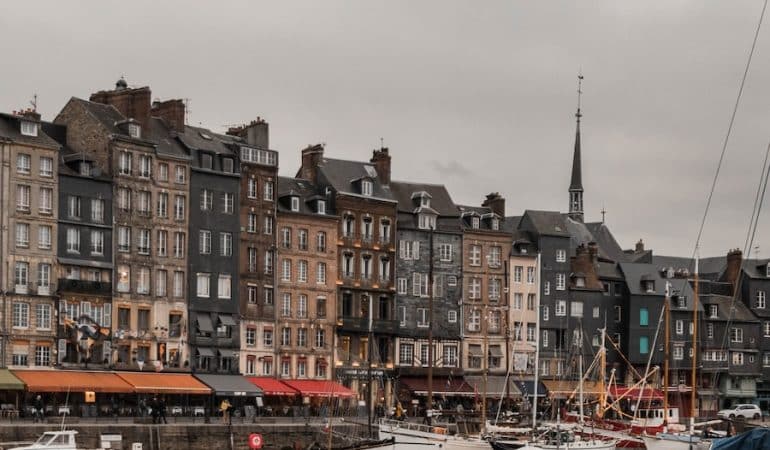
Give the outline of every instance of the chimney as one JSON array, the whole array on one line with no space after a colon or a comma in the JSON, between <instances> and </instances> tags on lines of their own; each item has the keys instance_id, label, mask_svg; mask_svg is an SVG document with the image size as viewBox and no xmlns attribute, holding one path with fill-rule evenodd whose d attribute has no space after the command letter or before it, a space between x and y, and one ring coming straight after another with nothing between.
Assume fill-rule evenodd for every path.
<instances>
[{"instance_id":1,"label":"chimney","mask_svg":"<svg viewBox=\"0 0 770 450\"><path fill-rule=\"evenodd\" d=\"M635 253L643 253L645 250L643 240L640 238L638 242L636 243L635 248Z\"/></svg>"},{"instance_id":2,"label":"chimney","mask_svg":"<svg viewBox=\"0 0 770 450\"><path fill-rule=\"evenodd\" d=\"M156 117L162 119L167 124L170 129L180 132L184 132L186 108L182 99L173 99L161 102L157 100L152 103L151 112L152 117Z\"/></svg>"},{"instance_id":3,"label":"chimney","mask_svg":"<svg viewBox=\"0 0 770 450\"><path fill-rule=\"evenodd\" d=\"M391 180L391 157L389 154L389 148L383 147L379 150L374 150L370 162L374 165L381 183L385 185L389 185Z\"/></svg>"},{"instance_id":4,"label":"chimney","mask_svg":"<svg viewBox=\"0 0 770 450\"><path fill-rule=\"evenodd\" d=\"M733 249L728 252L727 257L727 262L726 266L725 275L726 281L732 285L734 290L737 288L737 282L740 275L741 268L742 262L742 251L739 249Z\"/></svg>"},{"instance_id":5,"label":"chimney","mask_svg":"<svg viewBox=\"0 0 770 450\"><path fill-rule=\"evenodd\" d=\"M22 117L28 120L39 122L41 119L41 115L34 109L25 109L27 110L18 111L17 114Z\"/></svg>"},{"instance_id":6,"label":"chimney","mask_svg":"<svg viewBox=\"0 0 770 450\"><path fill-rule=\"evenodd\" d=\"M89 101L110 105L116 108L124 117L134 119L140 123L142 127L146 127L149 122L151 103L151 92L149 87L129 88L125 80L121 78L116 84L116 89L108 91L101 91L91 94Z\"/></svg>"},{"instance_id":7,"label":"chimney","mask_svg":"<svg viewBox=\"0 0 770 450\"><path fill-rule=\"evenodd\" d=\"M320 144L316 144L303 149L301 153L302 161L299 177L308 180L315 184L317 181L317 169L323 159L324 151L324 147Z\"/></svg>"},{"instance_id":8,"label":"chimney","mask_svg":"<svg viewBox=\"0 0 770 450\"><path fill-rule=\"evenodd\" d=\"M252 121L247 125L242 125L229 128L226 134L241 137L249 145L264 149L269 149L269 125L265 120L258 116L257 119Z\"/></svg>"},{"instance_id":9,"label":"chimney","mask_svg":"<svg viewBox=\"0 0 770 450\"><path fill-rule=\"evenodd\" d=\"M494 192L487 195L486 198L482 204L483 207L488 207L496 214L501 217L505 217L505 200L498 192Z\"/></svg>"}]
</instances>

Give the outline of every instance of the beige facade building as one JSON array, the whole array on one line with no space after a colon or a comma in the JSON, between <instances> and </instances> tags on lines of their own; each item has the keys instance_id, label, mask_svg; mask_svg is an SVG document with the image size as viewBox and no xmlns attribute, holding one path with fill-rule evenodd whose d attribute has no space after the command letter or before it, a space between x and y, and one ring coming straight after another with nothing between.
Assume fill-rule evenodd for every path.
<instances>
[{"instance_id":1,"label":"beige facade building","mask_svg":"<svg viewBox=\"0 0 770 450\"><path fill-rule=\"evenodd\" d=\"M0 208L3 213L0 234L0 299L2 306L2 364L11 367L49 367L55 363L55 292L58 178L57 164L60 145L42 130L39 113L32 111L0 115Z\"/></svg>"},{"instance_id":2,"label":"beige facade building","mask_svg":"<svg viewBox=\"0 0 770 450\"><path fill-rule=\"evenodd\" d=\"M535 246L524 236L514 231L513 243L509 263L509 296L510 302L508 322L511 326L509 335L510 339L510 352L512 360L510 364L512 375L519 379L528 378L534 376L534 357L538 339L537 318L537 310L539 290L538 261Z\"/></svg>"}]
</instances>

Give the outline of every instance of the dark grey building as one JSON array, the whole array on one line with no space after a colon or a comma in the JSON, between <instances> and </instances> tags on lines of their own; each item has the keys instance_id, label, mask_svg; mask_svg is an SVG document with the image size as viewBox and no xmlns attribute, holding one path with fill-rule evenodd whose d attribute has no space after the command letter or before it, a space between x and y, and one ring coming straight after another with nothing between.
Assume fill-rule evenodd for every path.
<instances>
[{"instance_id":1,"label":"dark grey building","mask_svg":"<svg viewBox=\"0 0 770 450\"><path fill-rule=\"evenodd\" d=\"M237 355L240 344L239 319L239 233L240 229L239 206L240 166L237 155L228 144L235 138L217 134L205 129L186 126L185 133L178 133L178 139L191 155L189 230L189 309L191 358L195 370L201 372L227 372L238 373Z\"/></svg>"},{"instance_id":2,"label":"dark grey building","mask_svg":"<svg viewBox=\"0 0 770 450\"><path fill-rule=\"evenodd\" d=\"M461 323L460 305L462 300L462 235L459 210L443 185L400 182L391 182L391 189L398 204L397 233L398 251L396 270L396 307L399 326L397 333L398 369L400 375L425 375L428 364L428 329L432 330L434 342L434 375L446 375L460 367L459 351L462 328ZM432 274L433 282L432 323L430 319L430 295L428 283Z\"/></svg>"}]
</instances>

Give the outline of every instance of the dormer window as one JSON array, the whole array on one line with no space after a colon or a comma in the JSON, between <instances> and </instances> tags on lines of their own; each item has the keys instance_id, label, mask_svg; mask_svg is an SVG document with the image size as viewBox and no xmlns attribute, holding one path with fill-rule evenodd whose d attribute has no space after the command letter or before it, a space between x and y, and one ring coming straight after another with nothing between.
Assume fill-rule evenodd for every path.
<instances>
[{"instance_id":1,"label":"dormer window","mask_svg":"<svg viewBox=\"0 0 770 450\"><path fill-rule=\"evenodd\" d=\"M291 211L296 212L298 212L300 206L299 197L293 196L291 198Z\"/></svg>"},{"instance_id":2,"label":"dormer window","mask_svg":"<svg viewBox=\"0 0 770 450\"><path fill-rule=\"evenodd\" d=\"M717 318L718 316L718 305L709 305L709 317L712 318Z\"/></svg>"},{"instance_id":3,"label":"dormer window","mask_svg":"<svg viewBox=\"0 0 770 450\"><path fill-rule=\"evenodd\" d=\"M426 214L419 214L418 221L418 227L421 229L435 229L436 217L432 215Z\"/></svg>"},{"instance_id":4,"label":"dormer window","mask_svg":"<svg viewBox=\"0 0 770 450\"><path fill-rule=\"evenodd\" d=\"M491 223L490 225L492 230L499 230L499 219L495 218L493 218L491 219Z\"/></svg>"},{"instance_id":5,"label":"dormer window","mask_svg":"<svg viewBox=\"0 0 770 450\"><path fill-rule=\"evenodd\" d=\"M317 203L317 213L320 214L326 214L326 202L323 200L319 200Z\"/></svg>"},{"instance_id":6,"label":"dormer window","mask_svg":"<svg viewBox=\"0 0 770 450\"><path fill-rule=\"evenodd\" d=\"M426 196L428 195L422 195L420 199L420 206L423 207L430 207L430 197Z\"/></svg>"},{"instance_id":7,"label":"dormer window","mask_svg":"<svg viewBox=\"0 0 770 450\"><path fill-rule=\"evenodd\" d=\"M233 159L229 158L223 158L222 163L223 161L223 171L227 173L233 173L234 171L234 166Z\"/></svg>"},{"instance_id":8,"label":"dormer window","mask_svg":"<svg viewBox=\"0 0 770 450\"><path fill-rule=\"evenodd\" d=\"M35 137L38 136L38 123L22 120L21 122L21 126L20 130L22 135Z\"/></svg>"},{"instance_id":9,"label":"dormer window","mask_svg":"<svg viewBox=\"0 0 770 450\"><path fill-rule=\"evenodd\" d=\"M654 280L643 280L642 282L642 286L643 290L647 293L654 293L655 291L655 284Z\"/></svg>"},{"instance_id":10,"label":"dormer window","mask_svg":"<svg viewBox=\"0 0 770 450\"><path fill-rule=\"evenodd\" d=\"M204 153L202 154L201 155L201 167L205 169L212 169L213 165L213 160L212 155Z\"/></svg>"},{"instance_id":11,"label":"dormer window","mask_svg":"<svg viewBox=\"0 0 770 450\"><path fill-rule=\"evenodd\" d=\"M361 191L362 195L367 196L372 196L373 194L373 182L370 180L363 180L361 183Z\"/></svg>"},{"instance_id":12,"label":"dormer window","mask_svg":"<svg viewBox=\"0 0 770 450\"><path fill-rule=\"evenodd\" d=\"M480 225L480 219L477 217L472 217L471 220L471 227L474 229L478 229Z\"/></svg>"},{"instance_id":13,"label":"dormer window","mask_svg":"<svg viewBox=\"0 0 770 450\"><path fill-rule=\"evenodd\" d=\"M130 123L128 126L128 130L129 136L133 138L137 138L137 139L141 137L141 129L140 125L134 123Z\"/></svg>"},{"instance_id":14,"label":"dormer window","mask_svg":"<svg viewBox=\"0 0 770 450\"><path fill-rule=\"evenodd\" d=\"M585 277L581 276L576 276L575 279L575 286L579 288L584 288L586 285L585 281Z\"/></svg>"},{"instance_id":15,"label":"dormer window","mask_svg":"<svg viewBox=\"0 0 770 450\"><path fill-rule=\"evenodd\" d=\"M79 164L79 174L83 176L90 176L92 167L91 168L91 163L87 161L81 161Z\"/></svg>"}]
</instances>

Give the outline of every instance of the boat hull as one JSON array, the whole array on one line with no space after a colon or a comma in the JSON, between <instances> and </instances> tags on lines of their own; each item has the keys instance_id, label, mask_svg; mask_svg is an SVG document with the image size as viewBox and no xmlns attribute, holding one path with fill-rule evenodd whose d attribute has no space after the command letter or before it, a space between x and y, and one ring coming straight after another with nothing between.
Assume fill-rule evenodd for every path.
<instances>
[{"instance_id":1,"label":"boat hull","mask_svg":"<svg viewBox=\"0 0 770 450\"><path fill-rule=\"evenodd\" d=\"M432 448L444 450L492 450L489 442L479 437L463 437L446 434L446 429L439 427L431 427L407 422L389 421L389 423L379 423L379 436L380 440L389 439L394 439L393 449L398 450L428 450Z\"/></svg>"},{"instance_id":2,"label":"boat hull","mask_svg":"<svg viewBox=\"0 0 770 450\"><path fill-rule=\"evenodd\" d=\"M709 450L711 442L706 440L701 440L697 437L690 441L688 436L680 435L669 435L665 437L657 436L652 437L647 435L643 437L647 450Z\"/></svg>"}]
</instances>

